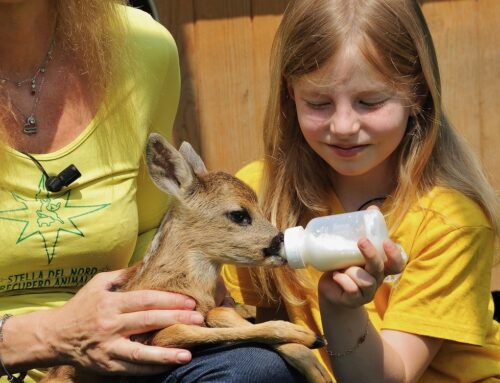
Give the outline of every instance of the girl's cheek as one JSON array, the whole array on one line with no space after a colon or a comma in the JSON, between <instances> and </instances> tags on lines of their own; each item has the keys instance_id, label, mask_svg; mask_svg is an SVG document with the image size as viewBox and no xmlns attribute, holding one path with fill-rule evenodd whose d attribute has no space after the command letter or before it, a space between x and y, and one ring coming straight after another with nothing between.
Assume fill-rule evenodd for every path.
<instances>
[{"instance_id":1,"label":"girl's cheek","mask_svg":"<svg viewBox=\"0 0 500 383\"><path fill-rule=\"evenodd\" d=\"M312 131L324 130L324 129L329 127L329 116L325 113L305 113L299 116L299 121L304 130L305 129Z\"/></svg>"},{"instance_id":2,"label":"girl's cheek","mask_svg":"<svg viewBox=\"0 0 500 383\"><path fill-rule=\"evenodd\" d=\"M374 121L381 125L387 126L388 129L402 125L406 126L409 115L408 109L398 105L389 104L387 107L381 109L376 113L373 116Z\"/></svg>"},{"instance_id":3,"label":"girl's cheek","mask_svg":"<svg viewBox=\"0 0 500 383\"><path fill-rule=\"evenodd\" d=\"M301 122L299 121L302 133L307 137L316 137L320 135L322 135L325 130L325 128L323 124L316 122L309 121L305 121Z\"/></svg>"}]
</instances>

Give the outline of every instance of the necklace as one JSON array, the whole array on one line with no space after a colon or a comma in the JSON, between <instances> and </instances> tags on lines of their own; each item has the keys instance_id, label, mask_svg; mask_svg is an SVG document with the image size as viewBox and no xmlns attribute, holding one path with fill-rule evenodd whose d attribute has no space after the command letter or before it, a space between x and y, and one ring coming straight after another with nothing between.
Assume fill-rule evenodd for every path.
<instances>
[{"instance_id":1,"label":"necklace","mask_svg":"<svg viewBox=\"0 0 500 383\"><path fill-rule=\"evenodd\" d=\"M23 133L30 135L37 133L37 125L36 112L45 80L45 76L41 76L40 83L36 95L33 100L31 111L29 114L25 114L20 108L11 101L11 104L18 112L24 119L23 126Z\"/></svg>"},{"instance_id":2,"label":"necklace","mask_svg":"<svg viewBox=\"0 0 500 383\"><path fill-rule=\"evenodd\" d=\"M55 39L53 38L49 46L49 48L41 64L37 68L32 76L22 80L15 80L5 77L0 76L0 83L3 84L7 82L14 84L16 87L20 87L27 83L31 84L30 88L32 89L30 91L33 96L36 92L36 85L38 77L43 75L45 73L47 64L52 60L52 56L55 45Z\"/></svg>"},{"instance_id":3,"label":"necklace","mask_svg":"<svg viewBox=\"0 0 500 383\"><path fill-rule=\"evenodd\" d=\"M381 201L385 201L387 197L385 196L383 197L379 197L373 198L363 203L357 210L357 211L364 210L362 209L371 203Z\"/></svg>"},{"instance_id":4,"label":"necklace","mask_svg":"<svg viewBox=\"0 0 500 383\"><path fill-rule=\"evenodd\" d=\"M0 77L0 84L10 83L19 88L26 84L30 84L30 93L33 98L31 110L28 114L24 113L16 104L11 101L11 104L24 119L22 127L23 134L32 135L37 133L37 123L36 112L45 80L46 67L52 59L55 45L55 39L53 38L49 46L49 48L42 62L35 71L35 72L31 77L21 80L15 80L5 77Z\"/></svg>"}]
</instances>

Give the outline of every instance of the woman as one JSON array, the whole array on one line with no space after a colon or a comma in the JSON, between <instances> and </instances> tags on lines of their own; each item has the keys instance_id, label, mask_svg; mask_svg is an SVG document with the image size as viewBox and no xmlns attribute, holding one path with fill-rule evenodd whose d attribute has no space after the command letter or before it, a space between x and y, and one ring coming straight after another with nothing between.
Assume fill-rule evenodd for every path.
<instances>
[{"instance_id":1,"label":"woman","mask_svg":"<svg viewBox=\"0 0 500 383\"><path fill-rule=\"evenodd\" d=\"M140 257L150 241L168 205L167 198L150 183L141 159L148 133L158 132L169 138L179 99L180 81L177 50L171 35L145 13L111 0L0 0L0 119L1 123L0 226L2 249L0 256L0 374L12 380L14 373L29 370L26 382L39 381L44 373L39 368L62 364L71 364L106 374L151 376L172 369L172 365L183 365L172 373L156 376L152 381L175 380L187 382L203 377L210 382L230 374L235 382L249 381L249 376L281 377L294 381L293 373L275 353L256 345L204 350L194 360L189 350L148 346L130 340L130 335L166 327L174 323L202 324L204 319L195 310L192 298L158 291L113 292L112 287L123 275L121 269ZM46 185L47 177L57 175L71 163L77 168L60 176L70 185ZM277 366L276 375L268 374L269 363ZM240 369L234 359L250 368ZM263 360L254 357L267 354Z\"/></svg>"}]
</instances>

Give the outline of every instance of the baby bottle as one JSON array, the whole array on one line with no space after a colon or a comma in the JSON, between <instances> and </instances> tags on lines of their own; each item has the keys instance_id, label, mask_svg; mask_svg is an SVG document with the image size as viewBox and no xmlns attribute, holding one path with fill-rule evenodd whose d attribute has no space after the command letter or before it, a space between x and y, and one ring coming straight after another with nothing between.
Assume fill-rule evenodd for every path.
<instances>
[{"instance_id":1,"label":"baby bottle","mask_svg":"<svg viewBox=\"0 0 500 383\"><path fill-rule=\"evenodd\" d=\"M284 233L284 256L291 268L303 268L309 265L320 271L326 271L342 269L355 265L359 266L364 265L365 261L357 245L357 241L363 237L368 238L380 254L384 254L382 244L383 240L388 238L388 232L384 218L381 212L375 208L361 211L315 218L310 221L305 228L298 226L286 229Z\"/></svg>"}]
</instances>

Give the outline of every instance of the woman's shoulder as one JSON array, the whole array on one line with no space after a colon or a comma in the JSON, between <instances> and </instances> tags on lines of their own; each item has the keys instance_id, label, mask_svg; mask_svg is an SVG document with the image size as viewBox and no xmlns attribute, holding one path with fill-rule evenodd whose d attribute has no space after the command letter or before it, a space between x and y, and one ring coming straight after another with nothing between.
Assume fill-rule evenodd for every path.
<instances>
[{"instance_id":1,"label":"woman's shoulder","mask_svg":"<svg viewBox=\"0 0 500 383\"><path fill-rule=\"evenodd\" d=\"M129 6L120 5L119 11L125 19L124 37L123 41L128 51L131 67L126 69L133 71L134 76L128 76L143 85L139 87L145 91L145 97L157 97L159 92L167 91L176 94L180 86L179 59L176 42L169 31L146 12ZM121 59L127 60L127 55L120 55Z\"/></svg>"},{"instance_id":2,"label":"woman's shoulder","mask_svg":"<svg viewBox=\"0 0 500 383\"><path fill-rule=\"evenodd\" d=\"M126 31L127 39L131 39L136 42L138 48L145 48L149 51L153 51L157 52L160 46L166 47L169 50L173 48L176 49L176 44L174 39L170 32L160 23L152 18L150 14L139 9L129 6L120 5L120 11L125 19L128 27Z\"/></svg>"},{"instance_id":3,"label":"woman's shoulder","mask_svg":"<svg viewBox=\"0 0 500 383\"><path fill-rule=\"evenodd\" d=\"M487 216L479 204L470 197L455 189L444 187L436 186L421 196L411 210L415 212L425 213L425 216L442 221L442 223L455 227L487 227L491 228L491 224L488 219Z\"/></svg>"},{"instance_id":4,"label":"woman's shoulder","mask_svg":"<svg viewBox=\"0 0 500 383\"><path fill-rule=\"evenodd\" d=\"M256 191L258 191L260 187L264 164L262 160L256 160L246 165L236 172L236 177L240 179L251 187Z\"/></svg>"}]
</instances>

